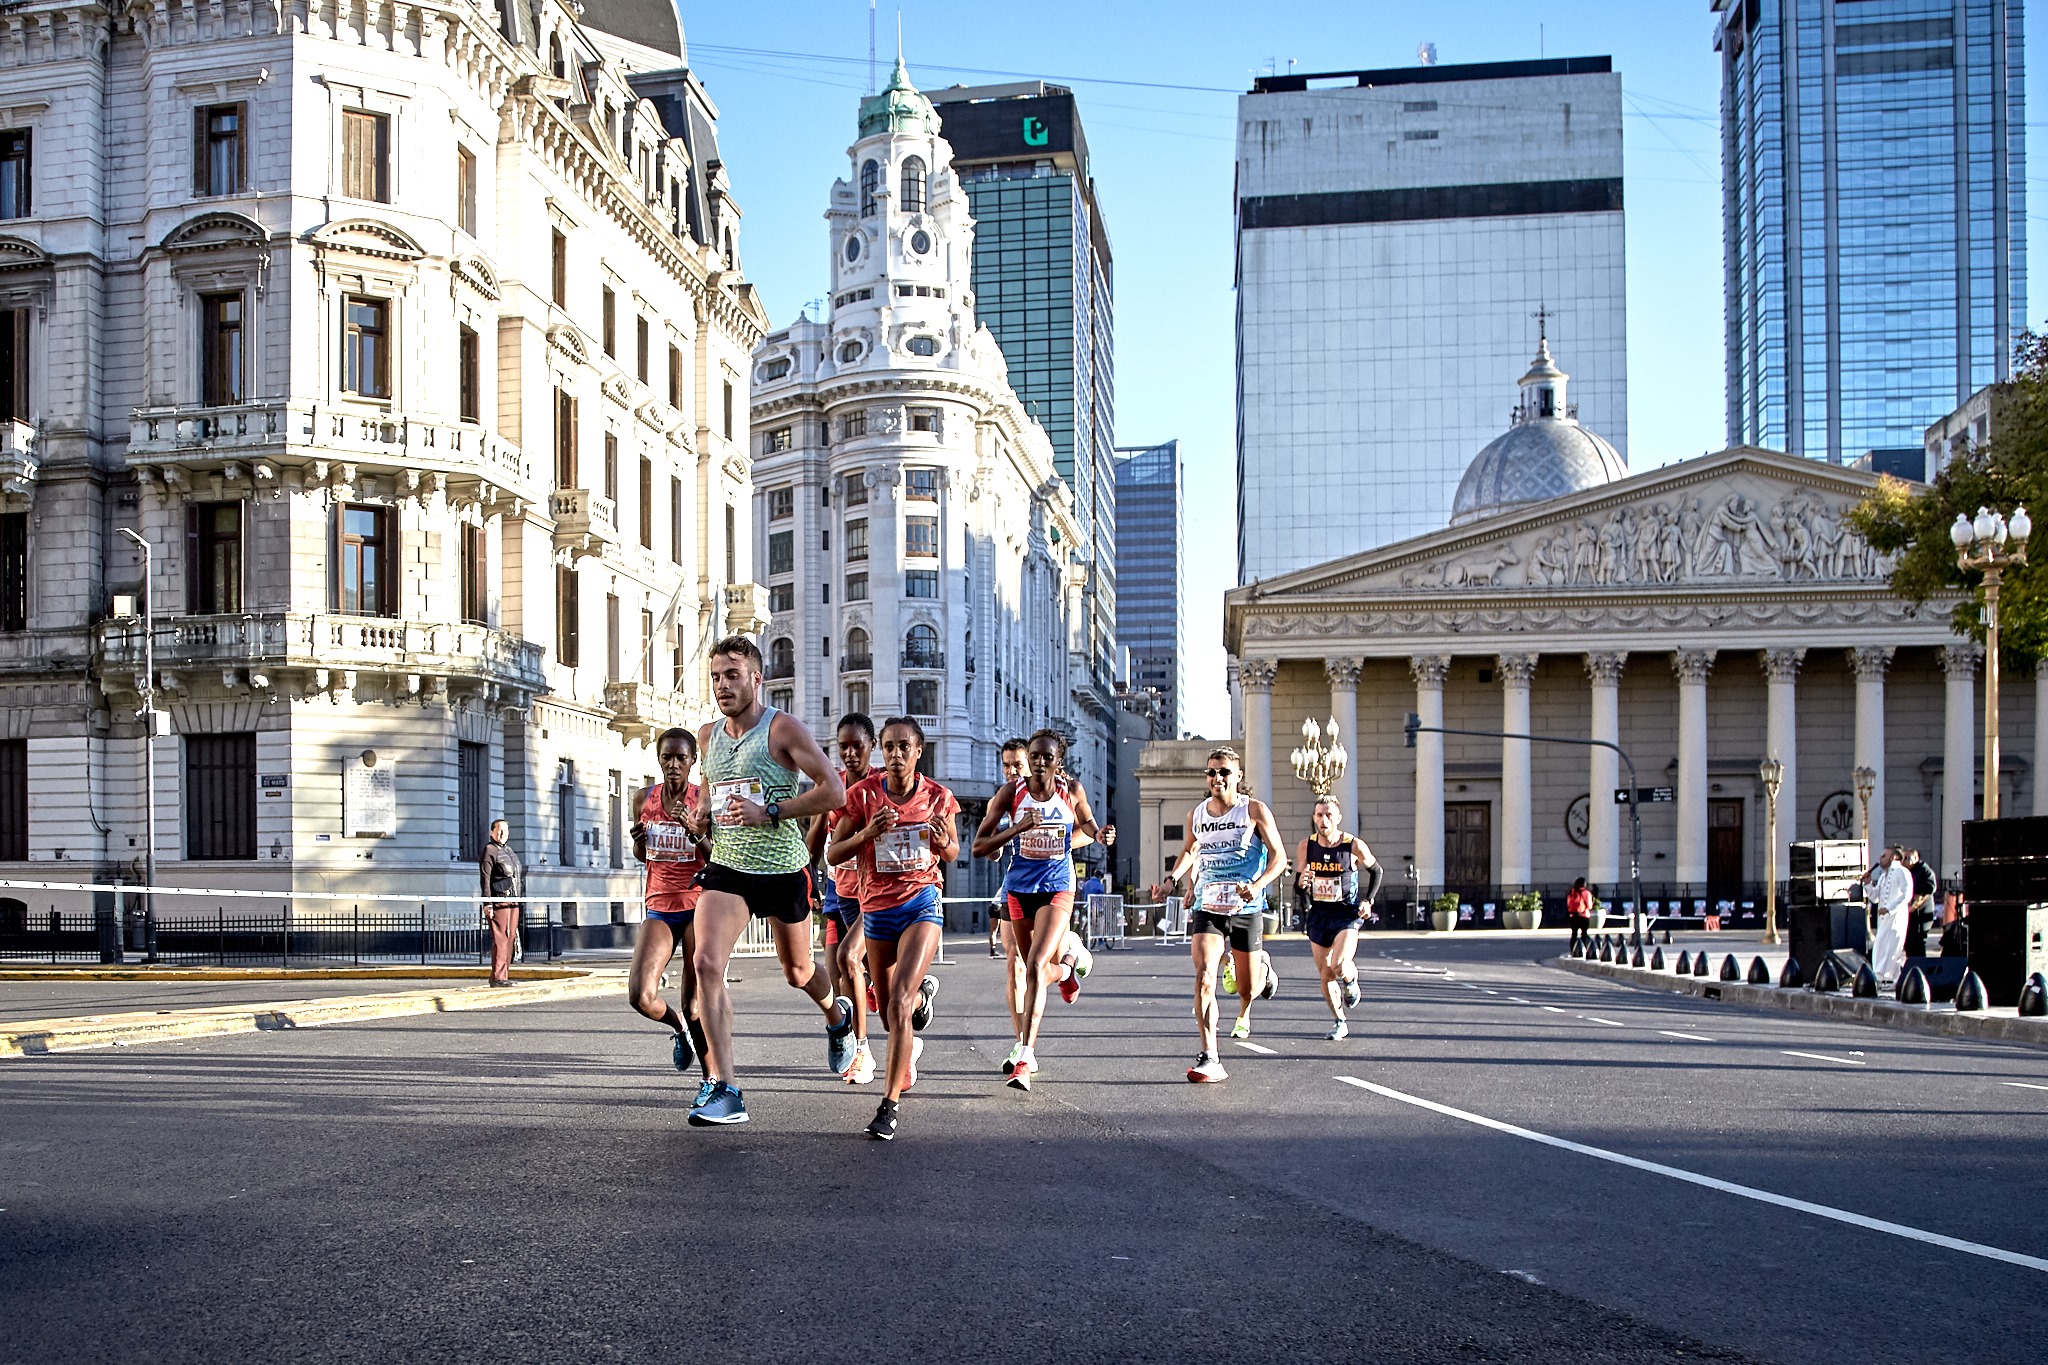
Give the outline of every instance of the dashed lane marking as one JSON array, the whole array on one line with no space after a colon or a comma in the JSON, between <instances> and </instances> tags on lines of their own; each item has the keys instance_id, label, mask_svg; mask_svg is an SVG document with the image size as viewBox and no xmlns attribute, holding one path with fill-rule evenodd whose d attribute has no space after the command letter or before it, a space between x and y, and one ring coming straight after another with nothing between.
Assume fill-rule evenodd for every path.
<instances>
[{"instance_id":1,"label":"dashed lane marking","mask_svg":"<svg viewBox=\"0 0 2048 1365\"><path fill-rule=\"evenodd\" d=\"M2043 1091L2048 1091L2048 1085L2043 1085L2020 1082L2004 1081L2002 1084L2019 1088L2024 1088Z\"/></svg>"},{"instance_id":2,"label":"dashed lane marking","mask_svg":"<svg viewBox=\"0 0 2048 1365\"><path fill-rule=\"evenodd\" d=\"M1548 1005L1544 1005L1539 1007L1546 1011L1561 1014L1566 1014L1570 1012L1559 1007Z\"/></svg>"},{"instance_id":3,"label":"dashed lane marking","mask_svg":"<svg viewBox=\"0 0 2048 1365\"><path fill-rule=\"evenodd\" d=\"M1665 1030L1658 1030L1664 1036L1698 1042L1714 1042L1718 1040L1701 1035L1679 1031Z\"/></svg>"},{"instance_id":4,"label":"dashed lane marking","mask_svg":"<svg viewBox=\"0 0 2048 1365\"><path fill-rule=\"evenodd\" d=\"M1337 1081L1380 1096L1526 1140L1724 1193L1876 1232L2048 1273L2048 1260L1797 1199L1541 1133L1391 1089L1355 1077L1339 1075Z\"/></svg>"},{"instance_id":5,"label":"dashed lane marking","mask_svg":"<svg viewBox=\"0 0 2048 1365\"><path fill-rule=\"evenodd\" d=\"M1583 1020L1617 1028L1626 1027L1623 1023L1596 1016L1578 1016Z\"/></svg>"},{"instance_id":6,"label":"dashed lane marking","mask_svg":"<svg viewBox=\"0 0 2048 1365\"><path fill-rule=\"evenodd\" d=\"M1236 1046L1256 1054L1265 1056L1278 1055L1276 1050L1243 1040L1233 1040Z\"/></svg>"},{"instance_id":7,"label":"dashed lane marking","mask_svg":"<svg viewBox=\"0 0 2048 1365\"><path fill-rule=\"evenodd\" d=\"M1782 1050L1784 1055L1850 1066L1862 1066L1867 1064L1861 1060L1793 1050Z\"/></svg>"}]
</instances>

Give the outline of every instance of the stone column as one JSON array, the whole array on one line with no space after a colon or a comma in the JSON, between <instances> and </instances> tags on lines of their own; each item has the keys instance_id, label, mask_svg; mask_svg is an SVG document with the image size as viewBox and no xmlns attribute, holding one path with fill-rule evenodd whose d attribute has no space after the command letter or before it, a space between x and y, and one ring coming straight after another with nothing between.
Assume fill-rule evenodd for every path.
<instances>
[{"instance_id":1,"label":"stone column","mask_svg":"<svg viewBox=\"0 0 2048 1365\"><path fill-rule=\"evenodd\" d=\"M1443 736L1425 733L1416 735L1416 761L1414 855L1417 887L1426 894L1442 887L1445 873L1444 831ZM1416 711L1423 726L1443 725L1443 687L1450 663L1449 655L1419 655L1410 657L1411 672L1417 687Z\"/></svg>"},{"instance_id":2,"label":"stone column","mask_svg":"<svg viewBox=\"0 0 2048 1365\"><path fill-rule=\"evenodd\" d=\"M1696 894L1702 892L1706 881L1708 772L1707 767L1707 686L1716 650L1678 650L1672 654L1673 666L1679 680L1679 745L1676 808L1675 880Z\"/></svg>"},{"instance_id":3,"label":"stone column","mask_svg":"<svg viewBox=\"0 0 2048 1365\"><path fill-rule=\"evenodd\" d=\"M1854 742L1854 767L1869 767L1877 775L1868 807L1869 842L1871 851L1884 846L1886 774L1885 763L1885 677L1895 651L1891 646L1859 647L1850 651L1850 660L1856 679Z\"/></svg>"},{"instance_id":4,"label":"stone column","mask_svg":"<svg viewBox=\"0 0 2048 1365\"><path fill-rule=\"evenodd\" d=\"M1239 677L1244 699L1244 776L1254 795L1270 805L1274 799L1273 745L1271 731L1271 687L1277 675L1277 660L1262 658L1247 658L1239 663Z\"/></svg>"},{"instance_id":5,"label":"stone column","mask_svg":"<svg viewBox=\"0 0 2048 1365\"><path fill-rule=\"evenodd\" d=\"M1620 762L1614 749L1594 747L1589 750L1588 880L1604 899L1612 900L1621 881L1619 846L1621 808L1613 801L1613 793L1620 785ZM1619 743L1618 686L1627 658L1625 653L1586 654L1585 665L1591 684L1590 739Z\"/></svg>"},{"instance_id":6,"label":"stone column","mask_svg":"<svg viewBox=\"0 0 2048 1365\"><path fill-rule=\"evenodd\" d=\"M1346 826L1356 832L1360 826L1357 812L1359 744L1357 712L1357 688L1362 669L1362 660L1357 658L1331 658L1325 660L1326 675L1331 687L1331 715L1338 723L1341 741L1350 756L1344 772L1333 785L1332 794L1340 801Z\"/></svg>"},{"instance_id":7,"label":"stone column","mask_svg":"<svg viewBox=\"0 0 2048 1365\"><path fill-rule=\"evenodd\" d=\"M1767 681L1767 722L1766 757L1776 757L1785 770L1777 806L1778 868L1790 867L1787 845L1807 835L1803 824L1805 809L1799 802L1797 755L1796 680L1805 652L1805 648L1781 648L1764 651L1759 660Z\"/></svg>"},{"instance_id":8,"label":"stone column","mask_svg":"<svg viewBox=\"0 0 2048 1365\"><path fill-rule=\"evenodd\" d=\"M1520 889L1532 882L1531 829L1531 761L1529 740L1506 739L1502 740L1502 795L1501 866L1499 882L1504 888ZM1502 730L1508 734L1530 734L1530 691L1539 656L1532 654L1500 654L1495 662L1503 684Z\"/></svg>"},{"instance_id":9,"label":"stone column","mask_svg":"<svg viewBox=\"0 0 2048 1365\"><path fill-rule=\"evenodd\" d=\"M1944 793L1940 839L1940 876L1944 883L1959 882L1962 871L1961 824L1974 816L1976 749L1976 676L1982 650L1973 643L1947 645L1939 656L1946 676L1945 698Z\"/></svg>"}]
</instances>

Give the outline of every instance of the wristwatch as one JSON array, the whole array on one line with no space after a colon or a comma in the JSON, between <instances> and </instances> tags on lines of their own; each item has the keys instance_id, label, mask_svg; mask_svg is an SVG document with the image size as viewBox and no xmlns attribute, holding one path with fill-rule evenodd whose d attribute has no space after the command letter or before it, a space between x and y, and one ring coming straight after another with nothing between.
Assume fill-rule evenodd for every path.
<instances>
[{"instance_id":1,"label":"wristwatch","mask_svg":"<svg viewBox=\"0 0 2048 1365\"><path fill-rule=\"evenodd\" d=\"M776 800L771 800L765 804L765 812L771 822L779 824L781 817L781 809L780 802Z\"/></svg>"}]
</instances>

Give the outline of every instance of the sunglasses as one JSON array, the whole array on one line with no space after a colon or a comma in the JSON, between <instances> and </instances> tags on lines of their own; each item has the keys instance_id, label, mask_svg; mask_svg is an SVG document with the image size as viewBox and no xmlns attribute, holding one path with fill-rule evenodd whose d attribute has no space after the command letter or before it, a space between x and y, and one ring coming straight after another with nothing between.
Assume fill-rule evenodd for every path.
<instances>
[{"instance_id":1,"label":"sunglasses","mask_svg":"<svg viewBox=\"0 0 2048 1365\"><path fill-rule=\"evenodd\" d=\"M1207 777L1222 778L1227 778L1235 775L1235 769L1209 767L1204 770Z\"/></svg>"}]
</instances>

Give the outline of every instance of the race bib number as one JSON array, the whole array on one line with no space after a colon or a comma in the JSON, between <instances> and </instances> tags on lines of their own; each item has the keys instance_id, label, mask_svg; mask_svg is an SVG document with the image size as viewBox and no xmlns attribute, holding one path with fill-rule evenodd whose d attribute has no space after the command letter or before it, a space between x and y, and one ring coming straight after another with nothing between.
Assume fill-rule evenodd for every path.
<instances>
[{"instance_id":1,"label":"race bib number","mask_svg":"<svg viewBox=\"0 0 2048 1365\"><path fill-rule=\"evenodd\" d=\"M1335 877L1313 876L1311 880L1311 899L1324 903L1343 900L1342 880Z\"/></svg>"},{"instance_id":2,"label":"race bib number","mask_svg":"<svg viewBox=\"0 0 2048 1365\"><path fill-rule=\"evenodd\" d=\"M764 784L758 779L743 778L715 782L713 789L713 805L718 823L729 827L740 825L740 819L728 811L728 804L732 798L737 797L765 807L766 797Z\"/></svg>"},{"instance_id":3,"label":"race bib number","mask_svg":"<svg viewBox=\"0 0 2048 1365\"><path fill-rule=\"evenodd\" d=\"M1205 885L1202 892L1201 902L1203 910L1217 913L1234 913L1244 903L1236 882L1217 882Z\"/></svg>"},{"instance_id":4,"label":"race bib number","mask_svg":"<svg viewBox=\"0 0 2048 1365\"><path fill-rule=\"evenodd\" d=\"M1068 826L1062 823L1032 827L1017 838L1019 857L1035 860L1051 860L1066 856Z\"/></svg>"},{"instance_id":5,"label":"race bib number","mask_svg":"<svg viewBox=\"0 0 2048 1365\"><path fill-rule=\"evenodd\" d=\"M925 841L929 831L922 826L889 830L875 839L875 865L878 872L897 874L918 871L927 865L929 856Z\"/></svg>"},{"instance_id":6,"label":"race bib number","mask_svg":"<svg viewBox=\"0 0 2048 1365\"><path fill-rule=\"evenodd\" d=\"M684 826L670 823L658 823L646 826L644 834L645 861L671 863L694 861L698 855L696 843Z\"/></svg>"}]
</instances>

